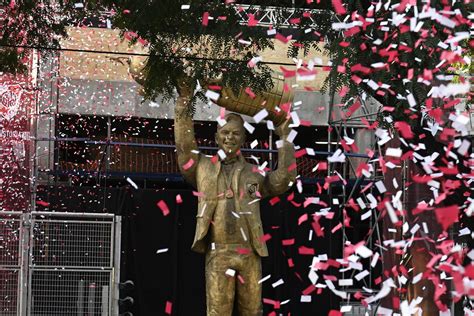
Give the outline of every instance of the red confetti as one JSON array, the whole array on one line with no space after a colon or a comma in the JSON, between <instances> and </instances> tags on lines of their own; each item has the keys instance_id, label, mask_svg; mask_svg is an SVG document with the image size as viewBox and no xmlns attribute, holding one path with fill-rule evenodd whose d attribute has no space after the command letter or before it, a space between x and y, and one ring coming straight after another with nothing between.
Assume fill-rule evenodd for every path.
<instances>
[{"instance_id":1,"label":"red confetti","mask_svg":"<svg viewBox=\"0 0 474 316\"><path fill-rule=\"evenodd\" d=\"M408 139L412 139L413 137L413 133L411 129L411 127L408 123L401 121L395 122L395 127L399 132L402 136L403 138Z\"/></svg>"},{"instance_id":2,"label":"red confetti","mask_svg":"<svg viewBox=\"0 0 474 316\"><path fill-rule=\"evenodd\" d=\"M324 237L324 234L319 223L319 219L321 219L317 216L313 216L314 221L312 222L312 226L315 232L318 237Z\"/></svg>"},{"instance_id":3,"label":"red confetti","mask_svg":"<svg viewBox=\"0 0 474 316\"><path fill-rule=\"evenodd\" d=\"M36 201L36 204L41 206L48 207L49 207L50 203L44 201L38 200L40 201Z\"/></svg>"},{"instance_id":4,"label":"red confetti","mask_svg":"<svg viewBox=\"0 0 474 316\"><path fill-rule=\"evenodd\" d=\"M297 168L297 164L295 163L293 163L288 167L288 171L291 171L296 169Z\"/></svg>"},{"instance_id":5,"label":"red confetti","mask_svg":"<svg viewBox=\"0 0 474 316\"><path fill-rule=\"evenodd\" d=\"M276 39L284 43L285 44L289 43L288 42L292 37L291 35L287 37L286 37L279 33L278 32L275 36L275 40Z\"/></svg>"},{"instance_id":6,"label":"red confetti","mask_svg":"<svg viewBox=\"0 0 474 316\"><path fill-rule=\"evenodd\" d=\"M237 248L236 252L237 250L237 254L238 253L242 255L246 255L250 253L250 249L246 248Z\"/></svg>"},{"instance_id":7,"label":"red confetti","mask_svg":"<svg viewBox=\"0 0 474 316\"><path fill-rule=\"evenodd\" d=\"M161 200L157 203L157 205L161 210L164 216L167 216L170 212L170 211L165 201Z\"/></svg>"},{"instance_id":8,"label":"red confetti","mask_svg":"<svg viewBox=\"0 0 474 316\"><path fill-rule=\"evenodd\" d=\"M294 244L295 243L295 239L286 239L282 240L282 245L285 246L289 246Z\"/></svg>"},{"instance_id":9,"label":"red confetti","mask_svg":"<svg viewBox=\"0 0 474 316\"><path fill-rule=\"evenodd\" d=\"M300 225L304 222L308 220L308 214L306 213L302 215L301 215L298 220L298 225Z\"/></svg>"},{"instance_id":10,"label":"red confetti","mask_svg":"<svg viewBox=\"0 0 474 316\"><path fill-rule=\"evenodd\" d=\"M310 286L309 286L304 290L303 290L302 294L305 295L309 295L317 289L312 283Z\"/></svg>"},{"instance_id":11,"label":"red confetti","mask_svg":"<svg viewBox=\"0 0 474 316\"><path fill-rule=\"evenodd\" d=\"M313 255L315 254L315 250L313 248L309 248L304 246L302 246L298 248L298 253L302 255Z\"/></svg>"},{"instance_id":12,"label":"red confetti","mask_svg":"<svg viewBox=\"0 0 474 316\"><path fill-rule=\"evenodd\" d=\"M276 196L269 200L270 205L273 206L279 202L280 202L280 198Z\"/></svg>"},{"instance_id":13,"label":"red confetti","mask_svg":"<svg viewBox=\"0 0 474 316\"><path fill-rule=\"evenodd\" d=\"M187 170L191 168L194 164L194 160L191 158L188 162L183 165L183 170Z\"/></svg>"},{"instance_id":14,"label":"red confetti","mask_svg":"<svg viewBox=\"0 0 474 316\"><path fill-rule=\"evenodd\" d=\"M208 24L209 18L209 14L208 12L204 12L202 19L202 24L203 26L207 26Z\"/></svg>"},{"instance_id":15,"label":"red confetti","mask_svg":"<svg viewBox=\"0 0 474 316\"><path fill-rule=\"evenodd\" d=\"M456 204L451 206L440 208L435 208L435 213L437 220L445 231L455 222L457 222L459 217L459 208Z\"/></svg>"},{"instance_id":16,"label":"red confetti","mask_svg":"<svg viewBox=\"0 0 474 316\"><path fill-rule=\"evenodd\" d=\"M263 243L264 243L270 239L271 239L271 235L269 234L264 234L264 235L260 237L260 241Z\"/></svg>"},{"instance_id":17,"label":"red confetti","mask_svg":"<svg viewBox=\"0 0 474 316\"><path fill-rule=\"evenodd\" d=\"M172 302L168 301L167 300L165 308L165 312L167 315L171 315L172 311Z\"/></svg>"},{"instance_id":18,"label":"red confetti","mask_svg":"<svg viewBox=\"0 0 474 316\"><path fill-rule=\"evenodd\" d=\"M249 88L251 87L248 87L245 89L245 93L252 99L254 99L256 96L254 92Z\"/></svg>"},{"instance_id":19,"label":"red confetti","mask_svg":"<svg viewBox=\"0 0 474 316\"><path fill-rule=\"evenodd\" d=\"M255 15L253 14L248 14L248 26L256 26L258 22L258 21L259 20L255 19Z\"/></svg>"},{"instance_id":20,"label":"red confetti","mask_svg":"<svg viewBox=\"0 0 474 316\"><path fill-rule=\"evenodd\" d=\"M334 233L341 228L342 228L342 223L340 223L334 227L331 231L331 233Z\"/></svg>"},{"instance_id":21,"label":"red confetti","mask_svg":"<svg viewBox=\"0 0 474 316\"><path fill-rule=\"evenodd\" d=\"M294 157L298 159L307 154L307 150L305 148L300 150L299 150L295 152Z\"/></svg>"},{"instance_id":22,"label":"red confetti","mask_svg":"<svg viewBox=\"0 0 474 316\"><path fill-rule=\"evenodd\" d=\"M205 195L203 192L193 191L193 195L197 197L204 197Z\"/></svg>"}]
</instances>

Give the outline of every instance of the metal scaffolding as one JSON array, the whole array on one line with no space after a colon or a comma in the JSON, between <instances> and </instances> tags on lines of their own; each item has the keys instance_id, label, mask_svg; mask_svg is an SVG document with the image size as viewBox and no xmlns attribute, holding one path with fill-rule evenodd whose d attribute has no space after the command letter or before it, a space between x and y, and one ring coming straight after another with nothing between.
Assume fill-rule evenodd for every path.
<instances>
[{"instance_id":1,"label":"metal scaffolding","mask_svg":"<svg viewBox=\"0 0 474 316\"><path fill-rule=\"evenodd\" d=\"M380 147L376 141L374 132L367 129L365 124L373 124L380 112L381 106L373 100L368 100L364 97L353 98L352 102L358 100L361 104L360 109L351 115L345 116L346 104L335 104L336 100L334 93L331 99L328 121L328 152L335 152L342 144L351 145L352 141L359 149L359 157L355 158L348 156L336 162L329 161L328 168L328 176L339 175L341 182L329 185L329 195L332 209L338 210L338 222L342 224L341 229L342 238L341 243L341 257L344 258L345 248L358 242L365 241L367 247L375 252L377 247L381 247L383 243L381 223L379 219L380 213L372 209L377 203L374 197L374 183L384 180L384 175L377 169L376 159L380 152ZM373 288L375 277L374 273L375 265L370 264L367 260L360 258L369 274L356 275L357 269L341 269L342 274L341 279L350 280L351 284L342 286L342 290L349 294L346 300L341 301L341 306L348 305L352 306L351 312L347 314L355 316L369 314L374 316L376 311L372 311L361 305L360 301L353 298L353 294L359 292L367 294L371 291L378 291ZM354 219L356 214L361 217L360 221L366 229L353 227L353 231L360 230L352 239L348 231L350 221ZM360 213L348 215L350 204L355 204L361 209ZM365 172L361 172L359 166L366 165ZM360 234L362 230L366 233L362 240ZM381 263L383 272L383 255L380 254ZM358 283L352 283L356 279Z\"/></svg>"}]
</instances>

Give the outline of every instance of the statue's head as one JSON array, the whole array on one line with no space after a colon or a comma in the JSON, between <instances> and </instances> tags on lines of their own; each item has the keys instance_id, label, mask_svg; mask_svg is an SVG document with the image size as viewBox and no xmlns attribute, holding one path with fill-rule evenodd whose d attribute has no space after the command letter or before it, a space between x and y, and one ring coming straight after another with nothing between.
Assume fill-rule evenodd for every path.
<instances>
[{"instance_id":1,"label":"statue's head","mask_svg":"<svg viewBox=\"0 0 474 316\"><path fill-rule=\"evenodd\" d=\"M218 126L215 138L218 147L224 151L228 158L234 158L245 141L246 135L245 136L244 122L243 118L239 115L234 113L230 113L225 116L226 125L222 126Z\"/></svg>"}]
</instances>

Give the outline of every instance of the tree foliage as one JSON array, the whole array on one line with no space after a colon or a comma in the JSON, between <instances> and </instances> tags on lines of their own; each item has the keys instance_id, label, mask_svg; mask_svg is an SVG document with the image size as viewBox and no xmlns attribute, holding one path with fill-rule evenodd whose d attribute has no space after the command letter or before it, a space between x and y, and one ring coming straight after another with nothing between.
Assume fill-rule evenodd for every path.
<instances>
[{"instance_id":1,"label":"tree foliage","mask_svg":"<svg viewBox=\"0 0 474 316\"><path fill-rule=\"evenodd\" d=\"M244 87L250 87L255 93L272 88L271 69L264 63L259 63L253 67L248 67L248 62L259 55L263 49L273 49L273 36L269 36L266 30L250 22L241 26L238 6L231 1L188 1L178 0L176 1L111 1L105 4L117 8L113 23L122 30L123 34L143 43L148 47L150 56L145 67L145 76L144 89L146 97L153 98L159 95L169 98L173 95L174 89L178 88L177 81L183 79L183 73L191 86L197 82L201 84L218 79L219 85L230 87L236 92ZM303 15L303 10L297 10L293 16L298 19L299 27L307 27L311 20ZM268 5L281 5L281 1L245 1L251 5L258 4L263 8ZM260 14L264 14L263 9L252 18L258 19ZM200 91L196 96L204 99L204 92ZM329 23L323 25L328 28Z\"/></svg>"},{"instance_id":2,"label":"tree foliage","mask_svg":"<svg viewBox=\"0 0 474 316\"><path fill-rule=\"evenodd\" d=\"M21 0L17 1L5 0L0 2L0 72L14 73L26 70L24 62L28 52L31 47L46 47L52 49L58 49L60 46L60 38L66 36L66 27L84 18L84 11L78 10L74 2L61 0L53 1L41 1Z\"/></svg>"},{"instance_id":3,"label":"tree foliage","mask_svg":"<svg viewBox=\"0 0 474 316\"><path fill-rule=\"evenodd\" d=\"M427 113L436 117L435 108L443 103L432 99L432 88L448 84L453 79L449 75L452 64L456 62L464 65L463 53L467 46L473 46L469 31L472 24L468 17L474 5L466 1L446 1L442 0L409 2L405 1L381 1L369 3L357 0L355 1L343 1L338 16L341 22L333 24L333 29L339 30L338 37L328 43L327 49L333 64L324 86L325 91L340 91L344 86L346 90L344 101L354 100L354 96L365 94L372 96L383 104L395 120L410 120L418 117L418 113ZM465 47L457 44L463 42Z\"/></svg>"},{"instance_id":4,"label":"tree foliage","mask_svg":"<svg viewBox=\"0 0 474 316\"><path fill-rule=\"evenodd\" d=\"M251 21L245 25L241 25L239 7L232 1L213 0L209 1L166 0L148 1L118 0L91 0L77 8L77 4L66 1L51 2L18 1L12 5L4 4L7 28L3 29L0 37L2 67L0 71L13 72L21 68L21 60L24 56L25 50L17 46L59 48L59 38L66 35L65 26L76 23L88 15L99 14L100 9L106 8L114 13L111 18L114 26L121 29L122 35L133 43L138 42L144 45L149 53L145 69L144 93L147 98L154 98L159 95L169 99L174 95L175 89L179 88L178 81L185 80L191 85L217 80L219 85L230 87L235 91L248 86L256 93L272 88L271 69L263 62L250 68L247 63L265 49L273 49L273 35L267 35L267 29L255 25ZM325 20L319 18L318 29L308 33L303 31L311 27L311 17L304 13L302 6L307 9L322 6L304 1L297 1L299 6L293 16L294 30L299 29L295 36L308 41L314 33L324 34L330 26L329 20L325 14ZM247 5L264 7L268 6L291 6L293 1L267 1L243 1ZM252 18L256 20L265 12L260 9ZM283 21L284 15L276 13L276 21ZM204 91L199 91L196 96L204 99ZM289 52L296 50L297 45L292 45ZM15 27L19 22L23 27Z\"/></svg>"},{"instance_id":5,"label":"tree foliage","mask_svg":"<svg viewBox=\"0 0 474 316\"><path fill-rule=\"evenodd\" d=\"M267 35L267 29L249 23L240 25L238 5L231 1L214 0L208 1L163 0L149 1L117 0L92 0L87 2L85 8L69 1L3 1L2 27L0 31L0 71L14 72L21 68L26 47L40 47L59 48L59 38L66 35L65 26L77 23L87 15L97 15L98 10L105 7L113 10L113 24L122 30L122 35L134 42L140 42L147 47L150 55L147 61L144 88L147 98L153 98L160 95L170 98L178 86L177 82L184 78L192 85L219 78L219 85L229 86L236 91L243 87L249 87L256 92L271 88L272 83L270 69L264 62L252 68L247 63L264 49L273 49L273 36ZM469 31L471 22L467 17L473 5L466 1L454 1L436 0L428 2L419 0L414 2L401 1L369 2L365 0L342 0L340 8L336 8L339 22L329 13L315 17L302 10L325 7L328 2L296 1L298 6L291 22L293 40L288 48L288 56L295 57L302 51L307 54L310 48L318 48L318 42L324 39L333 66L323 87L326 92L346 89L344 101L365 93L374 97L389 108L393 107L392 115L397 118L414 116L419 110L430 112L432 101L429 97L433 82L442 83L441 75L447 75L453 62L463 66L462 54L455 42L446 44L452 38ZM291 6L290 1L242 1L248 5L271 6ZM465 46L473 45L471 41L464 39ZM258 19L263 10L251 18ZM283 19L282 11L276 18ZM203 91L196 96L203 97Z\"/></svg>"}]
</instances>

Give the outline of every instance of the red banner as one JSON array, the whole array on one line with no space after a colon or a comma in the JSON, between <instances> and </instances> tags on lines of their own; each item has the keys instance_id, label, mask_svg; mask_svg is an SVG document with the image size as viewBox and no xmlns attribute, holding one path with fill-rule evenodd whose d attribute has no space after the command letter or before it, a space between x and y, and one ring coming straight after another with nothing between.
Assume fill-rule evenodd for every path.
<instances>
[{"instance_id":1,"label":"red banner","mask_svg":"<svg viewBox=\"0 0 474 316\"><path fill-rule=\"evenodd\" d=\"M30 203L30 177L31 173L30 162L30 116L34 99L34 95L29 74L14 75L0 74L0 189L0 211L13 211L24 212L28 211Z\"/></svg>"}]
</instances>

